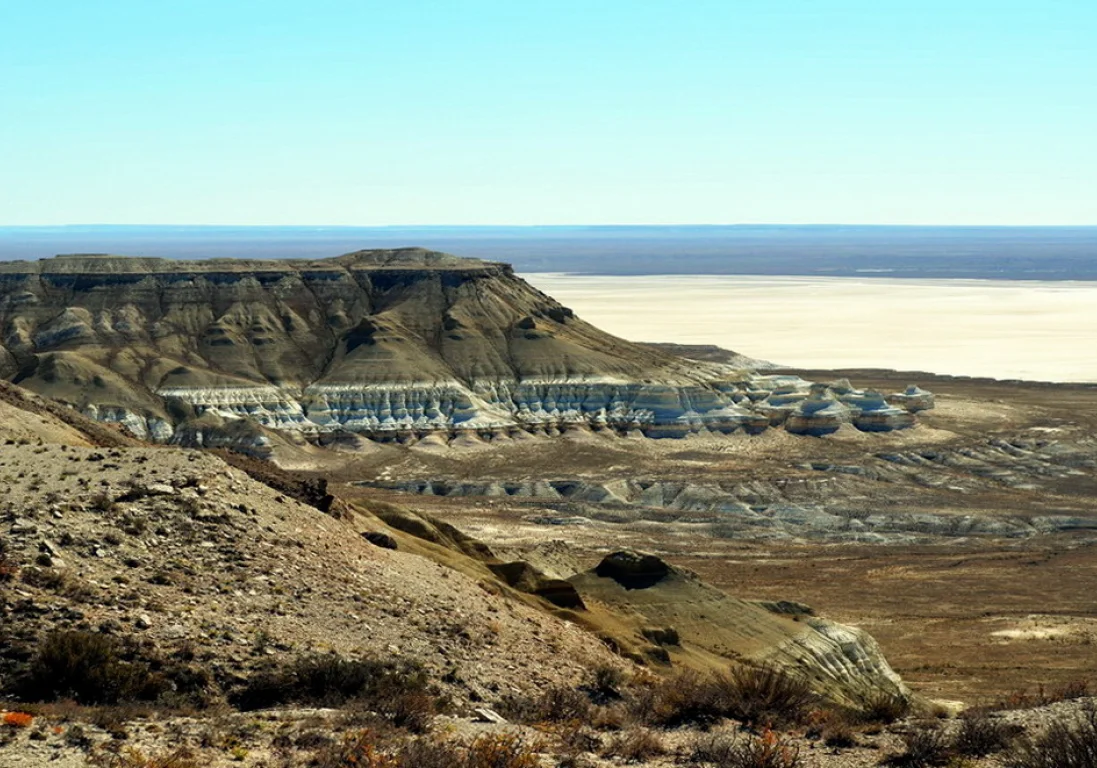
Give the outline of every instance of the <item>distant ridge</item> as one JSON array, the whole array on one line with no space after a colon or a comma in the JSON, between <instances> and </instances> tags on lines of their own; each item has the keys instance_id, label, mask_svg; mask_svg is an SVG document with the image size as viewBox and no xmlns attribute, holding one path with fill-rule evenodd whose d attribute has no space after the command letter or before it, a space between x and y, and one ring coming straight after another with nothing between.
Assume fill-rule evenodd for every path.
<instances>
[{"instance_id":1,"label":"distant ridge","mask_svg":"<svg viewBox=\"0 0 1097 768\"><path fill-rule=\"evenodd\" d=\"M364 227L300 226L281 227L123 226L0 227L0 260L41 258L75 250L153 254L173 258L317 258L367 247L389 249L415 242L431 250L505 261L521 272L569 272L591 274L737 274L962 279L1045 280L1097 280L1097 226L1054 227L779 225L709 226L548 226L538 227L482 226Z\"/></svg>"}]
</instances>

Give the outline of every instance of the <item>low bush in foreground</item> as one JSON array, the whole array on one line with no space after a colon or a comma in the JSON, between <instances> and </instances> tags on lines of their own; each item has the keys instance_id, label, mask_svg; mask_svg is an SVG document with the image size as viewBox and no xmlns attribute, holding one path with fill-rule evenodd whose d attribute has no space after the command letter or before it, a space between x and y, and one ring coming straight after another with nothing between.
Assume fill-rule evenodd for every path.
<instances>
[{"instance_id":1,"label":"low bush in foreground","mask_svg":"<svg viewBox=\"0 0 1097 768\"><path fill-rule=\"evenodd\" d=\"M419 739L408 741L394 748L380 747L378 737L370 730L347 735L341 742L319 750L311 764L314 768L538 768L541 764L536 752L519 737L511 734L486 734L469 743L451 742L427 739Z\"/></svg>"},{"instance_id":2,"label":"low bush in foreground","mask_svg":"<svg viewBox=\"0 0 1097 768\"><path fill-rule=\"evenodd\" d=\"M725 731L700 735L695 742L691 754L691 760L715 765L719 768L800 768L803 764L798 748L786 738L767 728L758 735Z\"/></svg>"},{"instance_id":3,"label":"low bush in foreground","mask_svg":"<svg viewBox=\"0 0 1097 768\"><path fill-rule=\"evenodd\" d=\"M902 695L888 691L881 690L865 694L858 700L854 718L864 723L890 724L907 716L911 709L910 701Z\"/></svg>"},{"instance_id":4,"label":"low bush in foreground","mask_svg":"<svg viewBox=\"0 0 1097 768\"><path fill-rule=\"evenodd\" d=\"M953 741L953 749L957 754L972 757L981 757L1007 750L1019 734L1020 728L995 719L980 711L968 712L962 717L959 729Z\"/></svg>"},{"instance_id":5,"label":"low bush in foreground","mask_svg":"<svg viewBox=\"0 0 1097 768\"><path fill-rule=\"evenodd\" d=\"M1005 763L1010 768L1097 768L1097 708L1091 703L1073 717L1054 721L1040 737L1023 739Z\"/></svg>"},{"instance_id":6,"label":"low bush in foreground","mask_svg":"<svg viewBox=\"0 0 1097 768\"><path fill-rule=\"evenodd\" d=\"M622 732L613 737L602 753L604 757L615 757L631 763L644 763L652 758L665 754L666 750L662 737L657 733L645 728L637 728Z\"/></svg>"},{"instance_id":7,"label":"low bush in foreground","mask_svg":"<svg viewBox=\"0 0 1097 768\"><path fill-rule=\"evenodd\" d=\"M704 675L694 672L686 672L656 682L638 692L633 701L633 713L640 720L651 725L673 727L685 724L711 725L729 717L751 726L784 726L805 722L817 699L806 680L775 667L757 667L741 666L729 671Z\"/></svg>"},{"instance_id":8,"label":"low bush in foreground","mask_svg":"<svg viewBox=\"0 0 1097 768\"><path fill-rule=\"evenodd\" d=\"M927 768L931 766L942 766L947 764L952 754L951 744L945 731L936 723L918 723L901 736L905 748L902 753L890 756L885 762L889 765L899 768Z\"/></svg>"},{"instance_id":9,"label":"low bush in foreground","mask_svg":"<svg viewBox=\"0 0 1097 768\"><path fill-rule=\"evenodd\" d=\"M245 711L295 704L335 707L355 702L368 706L396 725L420 732L425 731L431 719L438 709L438 701L421 666L412 662L371 658L346 659L334 654L305 656L285 665L275 665L256 673L242 686L230 694L229 699L234 706Z\"/></svg>"},{"instance_id":10,"label":"low bush in foreground","mask_svg":"<svg viewBox=\"0 0 1097 768\"><path fill-rule=\"evenodd\" d=\"M204 671L176 663L169 663L154 655L144 653L136 646L99 633L76 631L59 631L46 636L24 670L17 675L9 694L22 701L48 702L69 699L83 705L113 705L130 702L149 702L168 699L193 706L205 705L209 677Z\"/></svg>"}]
</instances>

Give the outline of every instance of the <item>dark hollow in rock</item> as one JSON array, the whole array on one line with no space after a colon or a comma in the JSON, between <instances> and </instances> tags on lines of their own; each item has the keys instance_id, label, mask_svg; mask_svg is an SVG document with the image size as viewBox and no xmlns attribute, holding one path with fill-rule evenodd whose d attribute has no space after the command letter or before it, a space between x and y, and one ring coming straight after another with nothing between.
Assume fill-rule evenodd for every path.
<instances>
[{"instance_id":1,"label":"dark hollow in rock","mask_svg":"<svg viewBox=\"0 0 1097 768\"><path fill-rule=\"evenodd\" d=\"M497 576L510 586L521 591L536 595L561 608L585 609L585 604L575 587L569 582L548 577L525 561L516 561L507 563L488 564L489 569Z\"/></svg>"},{"instance_id":2,"label":"dark hollow in rock","mask_svg":"<svg viewBox=\"0 0 1097 768\"><path fill-rule=\"evenodd\" d=\"M671 569L669 565L656 556L629 551L619 551L606 556L594 570L599 577L611 578L627 590L650 588L671 574Z\"/></svg>"},{"instance_id":3,"label":"dark hollow in rock","mask_svg":"<svg viewBox=\"0 0 1097 768\"><path fill-rule=\"evenodd\" d=\"M677 630L671 627L660 628L650 627L646 627L641 630L641 634L649 641L659 646L675 646L680 645L680 638Z\"/></svg>"},{"instance_id":4,"label":"dark hollow in rock","mask_svg":"<svg viewBox=\"0 0 1097 768\"><path fill-rule=\"evenodd\" d=\"M364 539L374 545L386 549L394 550L398 549L396 540L390 535L379 531L366 531L361 534Z\"/></svg>"}]
</instances>

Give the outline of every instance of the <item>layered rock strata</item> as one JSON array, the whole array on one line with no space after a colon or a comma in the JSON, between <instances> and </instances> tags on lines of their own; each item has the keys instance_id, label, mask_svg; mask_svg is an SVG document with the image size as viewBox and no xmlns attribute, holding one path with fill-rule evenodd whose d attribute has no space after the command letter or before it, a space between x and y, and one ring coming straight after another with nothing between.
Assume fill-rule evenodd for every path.
<instances>
[{"instance_id":1,"label":"layered rock strata","mask_svg":"<svg viewBox=\"0 0 1097 768\"><path fill-rule=\"evenodd\" d=\"M570 429L590 429L668 438L696 432L757 432L789 421L791 430L823 435L838 418L811 404L833 398L850 416L839 422L868 430L899 429L914 423L909 412L933 405L924 392L911 390L895 408L875 393L815 388L797 377L738 372L728 365L687 360L604 334L514 275L510 266L416 249L361 252L316 261L191 261L87 255L0 264L0 373L25 387L69 403L92 418L121 424L139 436L163 442L216 442L225 422L241 421L305 436L352 432L373 438L413 440L434 433L492 438L520 430L551 435Z\"/></svg>"}]
</instances>

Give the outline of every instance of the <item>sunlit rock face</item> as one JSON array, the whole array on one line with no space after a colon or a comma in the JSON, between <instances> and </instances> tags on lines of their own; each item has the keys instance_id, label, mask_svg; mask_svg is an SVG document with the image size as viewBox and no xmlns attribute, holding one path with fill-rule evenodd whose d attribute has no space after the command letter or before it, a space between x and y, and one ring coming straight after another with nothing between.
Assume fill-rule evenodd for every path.
<instances>
[{"instance_id":1,"label":"sunlit rock face","mask_svg":"<svg viewBox=\"0 0 1097 768\"><path fill-rule=\"evenodd\" d=\"M910 384L904 392L890 395L891 400L898 406L912 413L933 408L935 404L934 395L927 391L920 388L914 384Z\"/></svg>"},{"instance_id":2,"label":"sunlit rock face","mask_svg":"<svg viewBox=\"0 0 1097 768\"><path fill-rule=\"evenodd\" d=\"M756 432L783 425L806 434L826 434L831 423L850 423L865 430L887 430L912 425L911 412L932 406L932 395L913 388L893 407L876 393L860 392L844 381L828 395L797 376L740 373L725 365L687 360L605 334L514 275L508 265L415 249L358 252L323 260L225 260L191 261L87 255L0 264L0 373L23 386L69 403L94 418L119 424L137 435L159 441L211 443L235 420L306 437L351 433L379 439L415 439L431 434L495 437L517 429L551 435L575 428L654 437L679 437L698 432ZM830 397L837 406L816 407L818 397ZM236 432L231 441L254 441Z\"/></svg>"}]
</instances>

